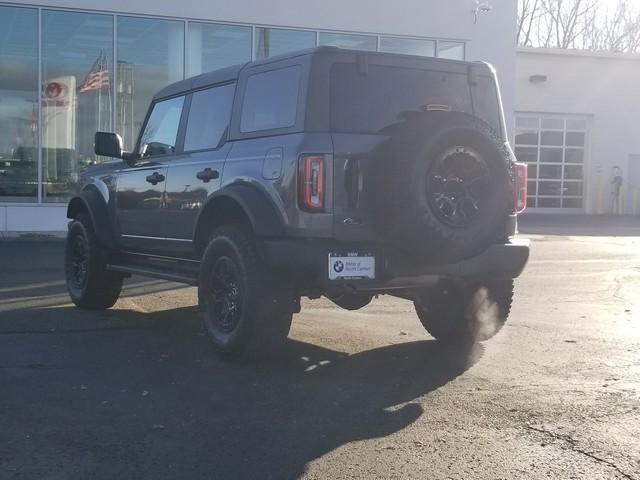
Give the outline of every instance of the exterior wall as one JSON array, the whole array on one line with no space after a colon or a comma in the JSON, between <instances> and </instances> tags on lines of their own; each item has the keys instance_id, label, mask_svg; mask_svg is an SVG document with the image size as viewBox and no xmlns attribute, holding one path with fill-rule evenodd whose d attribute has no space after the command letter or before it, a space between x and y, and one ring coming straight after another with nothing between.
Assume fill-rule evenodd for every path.
<instances>
[{"instance_id":1,"label":"exterior wall","mask_svg":"<svg viewBox=\"0 0 640 480\"><path fill-rule=\"evenodd\" d=\"M99 0L50 0L45 3L21 0L0 3L4 5L73 9L88 12L105 12L146 16L270 26L295 27L320 30L422 37L464 41L466 45L466 60L485 60L495 66L500 79L508 126L513 125L515 62L515 35L516 3L511 0L494 0L492 10L479 15L476 22L474 12L476 0L460 0L445 2L441 0L405 0L396 4L385 0L326 0L322 2L300 2L293 0L274 0L267 2L256 0L241 0L211 3L204 0L184 0L180 2L159 2L155 0L111 0L107 3ZM64 204L35 204L3 203L0 198L0 234L23 231L64 231L66 223Z\"/></svg>"},{"instance_id":2,"label":"exterior wall","mask_svg":"<svg viewBox=\"0 0 640 480\"><path fill-rule=\"evenodd\" d=\"M628 185L629 155L640 154L640 141L638 115L640 108L640 56L628 55L598 54L583 52L520 48L517 55L515 112L567 114L587 116L590 131L585 173L586 213L607 213L612 211L611 184L613 166L622 167L624 181L623 188L625 213L634 213L634 200L637 196ZM534 75L546 75L547 81L532 84L530 77ZM636 203L635 212L639 209Z\"/></svg>"}]
</instances>

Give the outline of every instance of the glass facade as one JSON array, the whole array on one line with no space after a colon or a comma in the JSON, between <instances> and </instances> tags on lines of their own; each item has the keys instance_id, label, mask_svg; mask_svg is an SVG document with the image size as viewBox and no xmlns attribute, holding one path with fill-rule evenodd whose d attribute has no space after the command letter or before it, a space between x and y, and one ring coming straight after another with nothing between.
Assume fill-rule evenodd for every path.
<instances>
[{"instance_id":1,"label":"glass facade","mask_svg":"<svg viewBox=\"0 0 640 480\"><path fill-rule=\"evenodd\" d=\"M290 51L314 47L316 42L316 34L312 31L287 29L280 29L256 27L255 50L257 59L265 58L285 53Z\"/></svg>"},{"instance_id":2,"label":"glass facade","mask_svg":"<svg viewBox=\"0 0 640 480\"><path fill-rule=\"evenodd\" d=\"M152 96L164 86L184 78L184 22L133 17L118 17L117 30L118 35L117 42L118 61L117 76L117 115L116 132L123 136L125 149L130 151L134 146L137 134L141 127Z\"/></svg>"},{"instance_id":3,"label":"glass facade","mask_svg":"<svg viewBox=\"0 0 640 480\"><path fill-rule=\"evenodd\" d=\"M38 89L38 24L37 11L29 9L9 7L0 7L0 31L3 32L0 40L0 202L35 202L38 198Z\"/></svg>"},{"instance_id":4,"label":"glass facade","mask_svg":"<svg viewBox=\"0 0 640 480\"><path fill-rule=\"evenodd\" d=\"M396 37L350 32L333 32L291 28L278 28L174 19L166 19L108 13L0 4L0 166L0 203L43 203L66 202L84 168L102 160L92 152L95 131L114 131L123 136L126 150L133 148L153 94L169 83L204 72L248 61L321 45L331 45L346 48L464 59L465 43L447 40ZM566 159L578 164L580 132L568 132L564 145ZM565 176L579 177L578 169L566 168Z\"/></svg>"},{"instance_id":5,"label":"glass facade","mask_svg":"<svg viewBox=\"0 0 640 480\"><path fill-rule=\"evenodd\" d=\"M46 202L66 201L70 193L74 190L78 175L85 167L97 161L93 148L93 138L95 131L112 131L112 88L108 73L113 71L113 16L106 15L44 10L42 14L42 90L41 147L42 157L42 199Z\"/></svg>"}]
</instances>

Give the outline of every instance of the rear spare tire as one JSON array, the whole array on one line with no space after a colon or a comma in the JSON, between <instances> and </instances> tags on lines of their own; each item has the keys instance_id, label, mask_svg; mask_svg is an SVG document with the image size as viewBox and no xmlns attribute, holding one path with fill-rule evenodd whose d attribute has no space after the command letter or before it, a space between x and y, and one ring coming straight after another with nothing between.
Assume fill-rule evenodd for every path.
<instances>
[{"instance_id":1,"label":"rear spare tire","mask_svg":"<svg viewBox=\"0 0 640 480\"><path fill-rule=\"evenodd\" d=\"M499 137L485 122L466 114L451 112L427 112L421 117L398 127L383 148L380 158L379 198L379 223L389 242L419 259L444 263L471 257L483 251L494 242L503 226L511 206L510 155Z\"/></svg>"}]
</instances>

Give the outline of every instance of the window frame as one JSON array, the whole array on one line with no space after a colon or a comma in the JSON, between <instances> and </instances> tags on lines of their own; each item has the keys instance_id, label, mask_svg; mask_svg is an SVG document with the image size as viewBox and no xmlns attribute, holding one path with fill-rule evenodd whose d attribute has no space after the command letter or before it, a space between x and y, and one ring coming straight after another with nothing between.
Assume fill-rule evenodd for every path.
<instances>
[{"instance_id":1,"label":"window frame","mask_svg":"<svg viewBox=\"0 0 640 480\"><path fill-rule=\"evenodd\" d=\"M260 138L302 132L304 128L304 124L307 105L308 85L310 65L310 56L304 54L283 60L265 61L251 67L243 69L238 80L232 114L230 130L228 141L256 138ZM241 132L241 116L249 78L254 75L287 68L296 66L300 67L300 74L296 115L294 124L289 127L284 127L248 132Z\"/></svg>"},{"instance_id":2,"label":"window frame","mask_svg":"<svg viewBox=\"0 0 640 480\"><path fill-rule=\"evenodd\" d=\"M134 165L145 163L152 159L166 158L172 156L181 154L184 141L184 131L186 124L186 110L189 92L181 92L181 93L167 97L157 98L153 98L149 106L145 115L144 121L140 130L134 147L135 159ZM139 156L138 153L140 151L141 141L145 131L152 112L156 105L161 102L170 100L182 97L184 98L179 121L176 139L176 144L173 152L164 154L145 157Z\"/></svg>"},{"instance_id":3,"label":"window frame","mask_svg":"<svg viewBox=\"0 0 640 480\"><path fill-rule=\"evenodd\" d=\"M231 80L209 85L188 92L185 104L186 109L183 108L182 116L184 117L184 127L182 131L181 137L176 148L180 147L180 152L189 154L210 151L217 151L224 147L229 140L234 108L238 91L238 84L237 80ZM194 94L202 91L211 90L215 88L224 87L224 86L233 85L234 87L233 98L231 103L231 107L229 111L229 120L226 133L219 143L216 147L189 150L185 149L186 135L189 117L191 110L192 99ZM183 119L181 117L181 128Z\"/></svg>"}]
</instances>

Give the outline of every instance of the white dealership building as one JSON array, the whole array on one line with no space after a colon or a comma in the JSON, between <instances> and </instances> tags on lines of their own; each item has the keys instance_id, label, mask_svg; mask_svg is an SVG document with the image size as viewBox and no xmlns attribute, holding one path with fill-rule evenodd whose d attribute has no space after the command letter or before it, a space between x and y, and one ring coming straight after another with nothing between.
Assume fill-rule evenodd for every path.
<instances>
[{"instance_id":1,"label":"white dealership building","mask_svg":"<svg viewBox=\"0 0 640 480\"><path fill-rule=\"evenodd\" d=\"M119 132L131 148L153 93L169 83L210 70L290 51L322 45L492 62L499 75L508 125L522 159L532 164L531 202L537 209L559 211L600 211L597 195L606 196L605 178L615 161L622 163L640 150L633 144L612 152L604 145L620 136L634 138L630 124L608 136L603 130L612 130L625 116L606 112L607 100L588 102L583 97L598 78L605 78L598 63L590 67L578 60L548 51L543 55L515 48L516 1L510 0L402 0L397 3L379 0L326 0L319 2L284 0L260 1L256 0L159 2L150 0L50 0L44 4L22 1L0 2L0 222L0 236L13 236L28 232L63 232L66 227L66 203L83 169L100 160L93 154L93 134L99 129ZM582 69L578 79L567 72L567 65ZM633 196L629 187L626 208L631 208ZM637 59L624 60L620 65L638 65ZM619 85L611 85L608 94L616 94ZM602 172L602 183L596 184L598 172ZM578 82L579 88L571 89L571 82Z\"/></svg>"}]
</instances>

